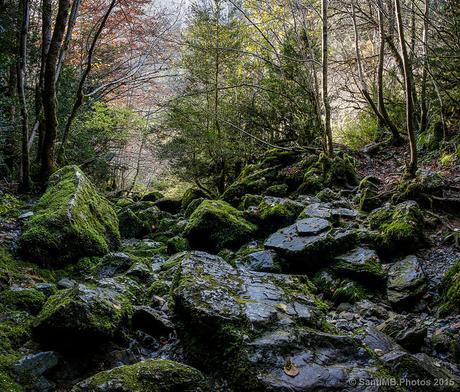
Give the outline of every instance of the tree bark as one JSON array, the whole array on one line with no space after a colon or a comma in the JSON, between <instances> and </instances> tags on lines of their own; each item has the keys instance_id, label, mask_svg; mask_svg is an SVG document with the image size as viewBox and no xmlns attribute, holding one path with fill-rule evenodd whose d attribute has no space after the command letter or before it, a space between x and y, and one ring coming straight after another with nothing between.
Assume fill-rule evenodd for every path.
<instances>
[{"instance_id":1,"label":"tree bark","mask_svg":"<svg viewBox=\"0 0 460 392\"><path fill-rule=\"evenodd\" d=\"M413 79L411 65L409 61L405 39L404 34L404 27L402 22L402 18L400 2L399 0L394 0L398 32L400 44L401 54L404 70L405 91L406 101L406 120L407 132L409 137L410 159L407 165L407 174L411 177L415 177L417 166L417 151L414 122L414 108L412 90L412 83Z\"/></svg>"},{"instance_id":2,"label":"tree bark","mask_svg":"<svg viewBox=\"0 0 460 392\"><path fill-rule=\"evenodd\" d=\"M86 66L84 70L80 79L76 94L76 97L73 105L72 110L67 120L58 154L58 161L61 162L64 156L65 148L72 124L77 114L79 109L83 103L84 97L83 91L84 85L92 67L92 61L94 53L98 39L104 28L108 18L111 12L116 4L117 0L112 0L109 7L104 15L96 32L93 38L90 48L88 52L88 56Z\"/></svg>"},{"instance_id":3,"label":"tree bark","mask_svg":"<svg viewBox=\"0 0 460 392\"><path fill-rule=\"evenodd\" d=\"M36 157L36 162L40 164L42 155L44 135L46 131L43 114L43 100L42 100L44 84L44 79L46 60L48 53L51 40L52 30L51 32L52 16L52 0L42 0L42 36L41 59L41 63L39 77L39 82L36 93L36 121L39 123L36 125L38 133L38 143Z\"/></svg>"},{"instance_id":4,"label":"tree bark","mask_svg":"<svg viewBox=\"0 0 460 392\"><path fill-rule=\"evenodd\" d=\"M56 82L57 66L65 32L67 18L70 6L70 0L59 0L59 5L52 37L46 61L44 77L43 102L44 120L46 129L43 141L43 147L41 163L41 176L43 186L46 183L55 166L54 152L57 133L58 122L57 117L57 93Z\"/></svg>"},{"instance_id":5,"label":"tree bark","mask_svg":"<svg viewBox=\"0 0 460 392\"><path fill-rule=\"evenodd\" d=\"M386 109L384 100L383 77L385 54L385 36L383 16L383 4L382 0L378 0L377 7L378 24L379 36L379 54L377 74L378 103L378 109L381 114L383 118L383 124L385 124L390 131L392 135L392 142L395 144L399 144L402 140L398 130L394 124L391 120Z\"/></svg>"},{"instance_id":6,"label":"tree bark","mask_svg":"<svg viewBox=\"0 0 460 392\"><path fill-rule=\"evenodd\" d=\"M328 94L328 0L322 0L322 70L322 95L324 115L324 127L326 135L326 151L329 155L333 155L332 129L331 128L331 115L330 104Z\"/></svg>"},{"instance_id":7,"label":"tree bark","mask_svg":"<svg viewBox=\"0 0 460 392\"><path fill-rule=\"evenodd\" d=\"M424 5L424 14L423 16L424 20L423 27L424 25L422 38L423 58L421 87L420 100L420 107L421 111L420 116L420 133L425 132L427 125L428 114L427 101L426 93L427 95L427 86L428 64L428 33L429 26L428 22L429 14L429 0L425 0Z\"/></svg>"},{"instance_id":8,"label":"tree bark","mask_svg":"<svg viewBox=\"0 0 460 392\"><path fill-rule=\"evenodd\" d=\"M28 145L29 132L28 123L28 117L27 102L25 92L27 57L27 42L29 26L30 12L30 4L29 0L21 0L19 3L19 13L21 16L21 24L19 36L19 47L17 69L17 82L18 96L20 105L21 123L21 165L20 188L23 191L30 191L30 167Z\"/></svg>"}]
</instances>

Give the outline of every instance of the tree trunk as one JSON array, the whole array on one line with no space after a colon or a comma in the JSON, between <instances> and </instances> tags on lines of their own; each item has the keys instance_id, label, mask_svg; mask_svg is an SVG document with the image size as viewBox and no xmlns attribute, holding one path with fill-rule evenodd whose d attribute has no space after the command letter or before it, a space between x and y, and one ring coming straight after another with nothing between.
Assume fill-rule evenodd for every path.
<instances>
[{"instance_id":1,"label":"tree trunk","mask_svg":"<svg viewBox=\"0 0 460 392\"><path fill-rule=\"evenodd\" d=\"M7 135L1 150L4 156L4 159L7 170L7 175L13 175L15 168L15 163L16 159L15 154L16 146L15 130L16 116L16 106L15 106L17 90L17 68L13 63L9 68L8 84L7 87L6 96L9 102L8 107L8 115Z\"/></svg>"},{"instance_id":2,"label":"tree trunk","mask_svg":"<svg viewBox=\"0 0 460 392\"><path fill-rule=\"evenodd\" d=\"M409 137L410 155L410 159L407 165L407 174L411 177L415 177L417 166L417 151L414 122L414 111L412 89L412 81L413 81L411 65L409 61L405 39L404 34L404 27L402 22L402 18L400 2L399 0L394 0L395 6L395 11L399 38L401 51L401 56L404 69L405 92L406 100L406 120L407 132Z\"/></svg>"},{"instance_id":3,"label":"tree trunk","mask_svg":"<svg viewBox=\"0 0 460 392\"><path fill-rule=\"evenodd\" d=\"M59 0L59 5L53 33L45 66L43 97L43 108L46 131L43 140L43 147L41 163L41 170L42 184L46 183L55 166L54 153L58 122L57 117L57 93L56 82L57 66L65 32L67 18L70 6L70 0Z\"/></svg>"},{"instance_id":4,"label":"tree trunk","mask_svg":"<svg viewBox=\"0 0 460 392\"><path fill-rule=\"evenodd\" d=\"M46 131L43 114L43 102L42 98L43 94L45 66L51 40L52 6L52 0L42 0L42 38L41 59L41 63L39 77L39 82L36 93L36 116L38 123L37 129L38 131L38 144L36 156L36 162L40 164L42 156L44 135Z\"/></svg>"},{"instance_id":5,"label":"tree trunk","mask_svg":"<svg viewBox=\"0 0 460 392\"><path fill-rule=\"evenodd\" d=\"M72 110L67 120L58 154L58 161L62 162L64 156L65 148L72 124L77 114L79 109L83 103L84 97L83 91L84 85L92 67L92 61L94 53L98 39L104 28L108 18L115 5L117 0L112 0L109 7L104 15L96 32L93 38L90 48L88 52L88 56L86 66L80 79L76 94L76 98L72 108Z\"/></svg>"},{"instance_id":6,"label":"tree trunk","mask_svg":"<svg viewBox=\"0 0 460 392\"><path fill-rule=\"evenodd\" d=\"M29 130L28 127L28 119L27 102L25 92L26 76L27 54L27 42L29 26L30 10L30 5L29 0L21 0L19 3L19 13L21 16L21 24L19 36L19 48L17 68L17 72L18 96L20 105L21 123L21 170L20 189L23 191L30 191L30 167L28 145Z\"/></svg>"},{"instance_id":7,"label":"tree trunk","mask_svg":"<svg viewBox=\"0 0 460 392\"><path fill-rule=\"evenodd\" d=\"M402 140L398 130L394 124L391 120L386 109L384 100L383 79L384 64L385 54L385 36L383 16L383 4L382 0L378 0L377 7L377 11L379 30L379 56L377 74L378 103L378 109L382 116L384 120L382 121L387 127L390 131L392 135L392 142L395 144L400 144Z\"/></svg>"},{"instance_id":8,"label":"tree trunk","mask_svg":"<svg viewBox=\"0 0 460 392\"><path fill-rule=\"evenodd\" d=\"M423 64L421 85L420 104L421 111L420 116L420 133L425 132L427 125L428 113L426 93L427 93L427 86L428 64L428 32L429 26L428 22L429 14L429 0L425 0L424 7L424 24L422 40L423 54Z\"/></svg>"},{"instance_id":9,"label":"tree trunk","mask_svg":"<svg viewBox=\"0 0 460 392\"><path fill-rule=\"evenodd\" d=\"M331 125L331 121L330 104L328 94L328 0L322 0L322 95L324 115L324 127L326 135L326 151L329 155L333 155L332 132Z\"/></svg>"}]
</instances>

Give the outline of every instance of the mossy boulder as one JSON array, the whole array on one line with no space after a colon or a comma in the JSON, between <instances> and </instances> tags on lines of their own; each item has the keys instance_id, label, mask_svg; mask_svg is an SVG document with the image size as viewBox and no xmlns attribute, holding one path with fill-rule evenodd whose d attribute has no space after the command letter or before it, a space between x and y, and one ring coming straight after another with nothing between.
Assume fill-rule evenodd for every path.
<instances>
[{"instance_id":1,"label":"mossy boulder","mask_svg":"<svg viewBox=\"0 0 460 392\"><path fill-rule=\"evenodd\" d=\"M28 311L30 313L34 315L38 313L41 309L46 300L46 296L40 291L33 288L12 287L0 293L0 303L1 303L13 309Z\"/></svg>"},{"instance_id":2,"label":"mossy boulder","mask_svg":"<svg viewBox=\"0 0 460 392\"><path fill-rule=\"evenodd\" d=\"M156 206L162 211L164 211L172 214L176 214L180 212L182 204L182 200L178 198L170 197L164 197L155 202L155 206Z\"/></svg>"},{"instance_id":3,"label":"mossy boulder","mask_svg":"<svg viewBox=\"0 0 460 392\"><path fill-rule=\"evenodd\" d=\"M374 250L368 248L358 247L345 254L335 257L332 267L331 267L339 276L350 277L354 279L359 280L371 286L382 284L386 280L386 275L383 270L381 262L377 254Z\"/></svg>"},{"instance_id":4,"label":"mossy boulder","mask_svg":"<svg viewBox=\"0 0 460 392\"><path fill-rule=\"evenodd\" d=\"M85 256L102 255L120 246L120 236L117 216L111 205L104 197L100 196L90 181L77 166L66 166L50 176L48 188L35 207L33 216L25 222L22 234L19 240L19 251L25 259L55 266L60 266L66 263L75 262L80 258Z\"/></svg>"},{"instance_id":5,"label":"mossy boulder","mask_svg":"<svg viewBox=\"0 0 460 392\"><path fill-rule=\"evenodd\" d=\"M197 188L189 188L184 194L181 201L181 209L185 211L190 204L192 202L197 199L208 199L210 198L208 194L202 190Z\"/></svg>"},{"instance_id":6,"label":"mossy boulder","mask_svg":"<svg viewBox=\"0 0 460 392\"><path fill-rule=\"evenodd\" d=\"M445 316L451 314L456 314L460 313L460 260L458 260L449 270L444 277L441 286L440 284L441 304L439 310L440 316Z\"/></svg>"},{"instance_id":7,"label":"mossy boulder","mask_svg":"<svg viewBox=\"0 0 460 392\"><path fill-rule=\"evenodd\" d=\"M397 190L393 198L395 201L414 200L430 205L433 196L442 196L442 191L445 185L445 181L441 173L424 169L420 169L414 178L403 178L399 185Z\"/></svg>"},{"instance_id":8,"label":"mossy boulder","mask_svg":"<svg viewBox=\"0 0 460 392\"><path fill-rule=\"evenodd\" d=\"M267 196L265 196L261 201L257 207L246 212L247 218L257 224L261 232L268 233L293 223L304 208L304 205L300 203L290 199Z\"/></svg>"},{"instance_id":9,"label":"mossy boulder","mask_svg":"<svg viewBox=\"0 0 460 392\"><path fill-rule=\"evenodd\" d=\"M160 224L161 220L171 215L169 213L162 211L151 202L141 201L129 205L118 212L119 223L121 235L125 238L141 238L155 232Z\"/></svg>"},{"instance_id":10,"label":"mossy boulder","mask_svg":"<svg viewBox=\"0 0 460 392\"><path fill-rule=\"evenodd\" d=\"M242 212L223 201L213 200L204 200L197 208L190 217L189 221L184 230L184 235L189 241L192 247L200 249L215 251L227 247L237 246L245 242L255 233L257 229L255 225L245 220Z\"/></svg>"},{"instance_id":11,"label":"mossy boulder","mask_svg":"<svg viewBox=\"0 0 460 392\"><path fill-rule=\"evenodd\" d=\"M381 181L376 177L368 176L363 179L360 182L356 199L360 210L369 212L381 206L382 202L381 198L379 197L379 193L381 186Z\"/></svg>"},{"instance_id":12,"label":"mossy boulder","mask_svg":"<svg viewBox=\"0 0 460 392\"><path fill-rule=\"evenodd\" d=\"M415 201L407 201L394 206L388 205L373 211L368 218L368 222L371 229L378 230L380 236L378 240L378 245L382 253L389 254L406 254L414 250L425 242L425 238L423 233L424 221L423 215L418 205Z\"/></svg>"},{"instance_id":13,"label":"mossy boulder","mask_svg":"<svg viewBox=\"0 0 460 392\"><path fill-rule=\"evenodd\" d=\"M155 202L160 199L164 197L164 196L161 192L157 191L151 191L142 196L141 201L148 201Z\"/></svg>"},{"instance_id":14,"label":"mossy boulder","mask_svg":"<svg viewBox=\"0 0 460 392\"><path fill-rule=\"evenodd\" d=\"M158 360L150 359L145 361L136 363L132 365L126 365L102 372L98 373L87 380L81 382L72 388L71 392L95 392L99 391L112 392L203 392L209 390L207 382L204 376L196 369L181 363L168 360Z\"/></svg>"},{"instance_id":15,"label":"mossy boulder","mask_svg":"<svg viewBox=\"0 0 460 392\"><path fill-rule=\"evenodd\" d=\"M115 282L109 282L110 288L99 287L91 288L81 284L69 289L63 290L49 297L42 310L38 315L33 326L33 335L36 340L46 345L60 349L69 349L78 350L91 348L114 337L127 319L132 310L131 304L125 295L120 294L114 287Z\"/></svg>"}]
</instances>

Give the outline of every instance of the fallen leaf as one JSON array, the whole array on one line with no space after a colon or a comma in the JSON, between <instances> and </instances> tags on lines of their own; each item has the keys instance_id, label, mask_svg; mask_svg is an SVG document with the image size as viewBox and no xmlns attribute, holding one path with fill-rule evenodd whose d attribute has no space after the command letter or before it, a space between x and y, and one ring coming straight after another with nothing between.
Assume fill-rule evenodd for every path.
<instances>
[{"instance_id":1,"label":"fallen leaf","mask_svg":"<svg viewBox=\"0 0 460 392\"><path fill-rule=\"evenodd\" d=\"M384 354L383 350L377 348L375 349L374 350L375 354L380 357L381 356Z\"/></svg>"},{"instance_id":2,"label":"fallen leaf","mask_svg":"<svg viewBox=\"0 0 460 392\"><path fill-rule=\"evenodd\" d=\"M283 304L281 303L276 306L278 310L283 311L281 312L285 312L287 311L287 307L286 304Z\"/></svg>"},{"instance_id":3,"label":"fallen leaf","mask_svg":"<svg viewBox=\"0 0 460 392\"><path fill-rule=\"evenodd\" d=\"M296 377L299 373L300 372L299 369L292 360L291 358L288 358L285 364L283 369L285 373L286 374L291 377Z\"/></svg>"}]
</instances>

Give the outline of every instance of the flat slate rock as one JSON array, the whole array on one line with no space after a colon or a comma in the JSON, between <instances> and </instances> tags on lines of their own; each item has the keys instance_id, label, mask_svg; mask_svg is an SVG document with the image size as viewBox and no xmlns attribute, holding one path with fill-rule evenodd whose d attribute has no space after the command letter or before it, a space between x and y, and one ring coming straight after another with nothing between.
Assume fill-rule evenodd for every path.
<instances>
[{"instance_id":1,"label":"flat slate rock","mask_svg":"<svg viewBox=\"0 0 460 392\"><path fill-rule=\"evenodd\" d=\"M328 220L321 218L306 218L301 220L296 223L297 227L297 232L301 235L315 235L327 230L331 228L331 224Z\"/></svg>"}]
</instances>

